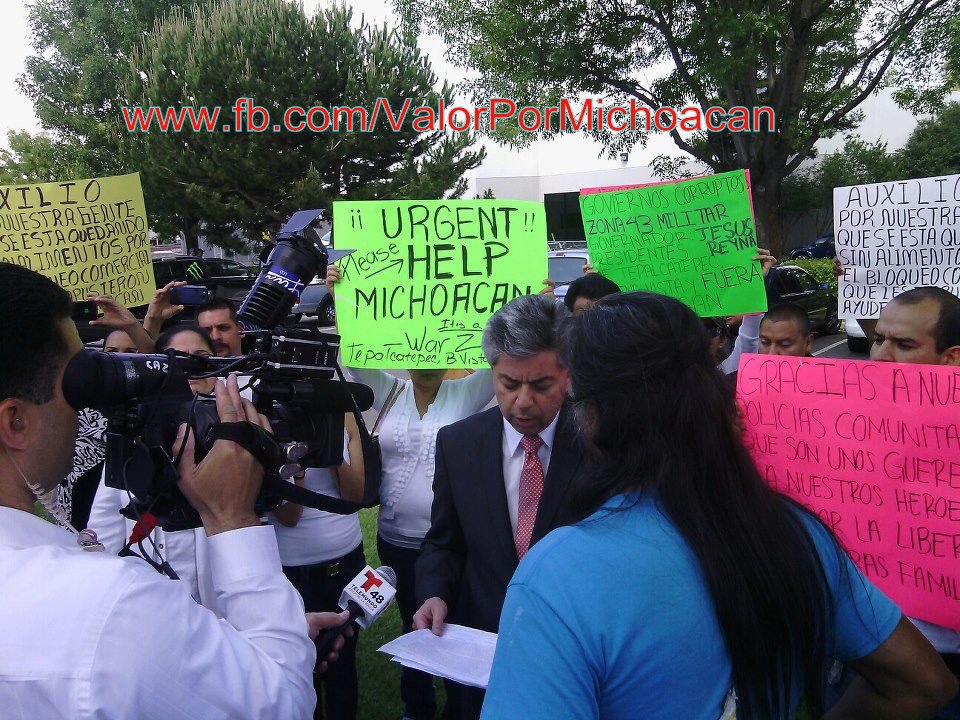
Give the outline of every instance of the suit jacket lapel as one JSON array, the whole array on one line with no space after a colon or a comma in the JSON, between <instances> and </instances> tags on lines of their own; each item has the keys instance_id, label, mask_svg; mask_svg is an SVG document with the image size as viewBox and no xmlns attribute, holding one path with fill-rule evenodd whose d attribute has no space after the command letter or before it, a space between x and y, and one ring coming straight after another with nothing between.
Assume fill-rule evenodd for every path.
<instances>
[{"instance_id":1,"label":"suit jacket lapel","mask_svg":"<svg viewBox=\"0 0 960 720\"><path fill-rule=\"evenodd\" d=\"M582 457L582 447L578 438L571 411L565 404L561 409L554 445L552 449L547 473L544 482L544 486L532 535L532 542L537 541L557 526L558 520L563 520L567 514L562 512L569 498L570 485L579 468Z\"/></svg>"},{"instance_id":2,"label":"suit jacket lapel","mask_svg":"<svg viewBox=\"0 0 960 720\"><path fill-rule=\"evenodd\" d=\"M516 552L513 533L510 522L503 471L503 417L498 407L486 411L489 421L478 439L478 448L475 465L478 481L478 486L481 490L478 499L478 512L485 508L489 511L488 520L491 532L496 536L496 542L500 552L516 564Z\"/></svg>"}]
</instances>

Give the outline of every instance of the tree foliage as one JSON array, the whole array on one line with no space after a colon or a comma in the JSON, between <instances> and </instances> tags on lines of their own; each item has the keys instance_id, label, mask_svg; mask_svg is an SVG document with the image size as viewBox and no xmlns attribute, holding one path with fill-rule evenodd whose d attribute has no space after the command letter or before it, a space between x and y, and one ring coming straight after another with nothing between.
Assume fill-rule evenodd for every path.
<instances>
[{"instance_id":1,"label":"tree foliage","mask_svg":"<svg viewBox=\"0 0 960 720\"><path fill-rule=\"evenodd\" d=\"M33 135L27 132L9 131L7 138L8 148L0 148L0 185L36 183L50 182L88 177L97 173L87 164L88 156L83 147L74 142L56 141L43 134Z\"/></svg>"},{"instance_id":2,"label":"tree foliage","mask_svg":"<svg viewBox=\"0 0 960 720\"><path fill-rule=\"evenodd\" d=\"M238 247L237 229L253 239L278 226L295 208L328 207L334 198L421 198L458 197L467 189L463 174L480 163L484 153L471 150L473 136L414 132L408 120L400 132L389 132L381 114L377 132L179 133L128 133L122 125L122 108L137 105L172 107L224 106L218 127L234 121L232 107L239 96L268 108L276 123L287 106L342 105L371 107L380 95L390 100L395 111L407 97L430 104L450 97L450 87L441 87L411 37L390 29L352 22L350 11L337 6L307 18L299 4L278 0L37 0L30 10L32 54L19 84L32 100L45 132L40 135L10 134L8 150L0 150L0 179L11 182L58 180L134 171L141 172L151 226L163 235L184 232L191 247L200 233L228 247Z\"/></svg>"},{"instance_id":3,"label":"tree foliage","mask_svg":"<svg viewBox=\"0 0 960 720\"><path fill-rule=\"evenodd\" d=\"M787 217L801 215L811 210L832 208L833 188L890 181L903 177L898 155L888 151L886 142L867 143L855 137L847 140L841 152L826 155L815 164L801 170L784 180L783 210Z\"/></svg>"},{"instance_id":4,"label":"tree foliage","mask_svg":"<svg viewBox=\"0 0 960 720\"><path fill-rule=\"evenodd\" d=\"M351 23L351 10L332 6L308 18L300 6L280 0L230 0L174 13L149 37L133 59L128 96L139 106L202 106L223 108L219 123L233 124L235 99L245 96L270 112L271 125L280 123L285 109L292 106L360 106L371 110L379 96L389 99L395 112L406 98L421 98L430 104L450 95L450 88L435 89L437 80L412 38L387 28ZM202 220L207 236L226 238L237 228L256 238L266 229L274 229L294 210L305 207L329 207L333 199L436 198L465 191L464 171L479 165L484 153L469 151L472 136L415 132L408 121L398 133L387 128L382 116L375 131L279 132L194 132L133 134L127 144L132 163L145 172L152 206L178 226L194 227Z\"/></svg>"},{"instance_id":5,"label":"tree foliage","mask_svg":"<svg viewBox=\"0 0 960 720\"><path fill-rule=\"evenodd\" d=\"M552 104L561 97L604 96L606 105L636 101L650 108L696 105L704 111L716 105L726 108L768 106L776 111L776 129L751 133L669 133L676 147L716 172L742 168L750 169L759 233L775 253L782 243L781 188L783 179L813 153L815 142L855 127L861 119L857 107L886 80L898 82L902 101L935 108L950 83L941 67L945 61L944 40L957 34L953 23L956 0L787 0L760 4L744 0L568 0L560 3L532 0L394 0L406 23L442 35L452 62L477 74L466 86L478 100L492 96L513 98L520 104ZM642 135L595 129L592 134L613 154L644 140ZM554 134L555 128L532 136L504 129L499 138L518 143Z\"/></svg>"},{"instance_id":6,"label":"tree foliage","mask_svg":"<svg viewBox=\"0 0 960 720\"><path fill-rule=\"evenodd\" d=\"M950 103L934 118L921 120L899 153L898 160L902 178L927 177L960 173L960 104Z\"/></svg>"},{"instance_id":7,"label":"tree foliage","mask_svg":"<svg viewBox=\"0 0 960 720\"><path fill-rule=\"evenodd\" d=\"M59 151L76 160L82 156L81 165L92 174L99 175L125 171L118 150L120 107L125 103L120 86L129 58L155 24L173 9L197 4L202 0L39 0L30 5L29 21L33 54L26 59L26 72L17 80L21 90L31 99L42 126L63 147ZM70 169L69 163L62 168L64 172Z\"/></svg>"},{"instance_id":8,"label":"tree foliage","mask_svg":"<svg viewBox=\"0 0 960 720\"><path fill-rule=\"evenodd\" d=\"M944 175L960 174L960 104L950 102L935 116L920 121L902 148L895 152L890 152L885 142L868 143L856 138L848 139L842 151L826 155L813 164L800 170L785 180L783 206L786 217L796 217L812 210L828 211L832 208L833 190L838 187Z\"/></svg>"}]
</instances>

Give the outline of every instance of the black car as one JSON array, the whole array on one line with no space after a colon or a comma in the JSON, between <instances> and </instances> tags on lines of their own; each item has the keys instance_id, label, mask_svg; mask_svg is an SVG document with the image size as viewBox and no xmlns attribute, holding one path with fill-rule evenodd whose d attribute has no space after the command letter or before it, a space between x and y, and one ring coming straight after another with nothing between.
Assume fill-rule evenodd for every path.
<instances>
[{"instance_id":1,"label":"black car","mask_svg":"<svg viewBox=\"0 0 960 720\"><path fill-rule=\"evenodd\" d=\"M790 254L790 259L821 259L823 258L832 259L836 257L836 249L833 233L816 238L812 243L796 247Z\"/></svg>"},{"instance_id":2,"label":"black car","mask_svg":"<svg viewBox=\"0 0 960 720\"><path fill-rule=\"evenodd\" d=\"M180 257L153 259L153 268L157 287L161 288L171 281L185 281L192 285L202 285L209 288L213 296L231 300L238 306L242 302L257 276L251 269L235 261L212 258L199 258L184 256Z\"/></svg>"},{"instance_id":3,"label":"black car","mask_svg":"<svg viewBox=\"0 0 960 720\"><path fill-rule=\"evenodd\" d=\"M172 281L183 281L193 285L202 285L209 289L212 297L224 298L230 300L238 307L255 281L257 274L249 268L235 261L213 258L199 258L186 256L155 258L152 262L157 288L161 288ZM100 340L105 337L109 330L100 326L91 326L86 322L78 322L77 326L81 340L85 343ZM192 317L193 308L186 308L178 315L167 323L175 323ZM148 305L130 308L133 315L141 321L146 313Z\"/></svg>"},{"instance_id":4,"label":"black car","mask_svg":"<svg viewBox=\"0 0 960 720\"><path fill-rule=\"evenodd\" d=\"M819 284L811 274L799 267L788 265L781 265L771 268L766 281L768 307L772 309L778 305L791 303L799 306L807 313L812 329L821 334L834 334L839 326L837 297L832 291L828 283Z\"/></svg>"}]
</instances>

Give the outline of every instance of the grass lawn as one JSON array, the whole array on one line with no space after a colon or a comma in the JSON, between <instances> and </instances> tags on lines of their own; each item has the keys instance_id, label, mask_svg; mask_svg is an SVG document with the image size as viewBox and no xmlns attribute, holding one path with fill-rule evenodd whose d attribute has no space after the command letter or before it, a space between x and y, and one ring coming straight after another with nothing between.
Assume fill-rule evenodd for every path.
<instances>
[{"instance_id":1,"label":"grass lawn","mask_svg":"<svg viewBox=\"0 0 960 720\"><path fill-rule=\"evenodd\" d=\"M376 651L380 646L400 635L400 622L398 608L393 604L373 625L370 630L361 631L358 642L359 708L358 720L399 720L403 715L403 704L400 698L400 665L391 661L389 656ZM367 563L376 569L381 565L376 550L377 507L359 512ZM436 680L438 707L442 709L444 696L442 684Z\"/></svg>"}]
</instances>

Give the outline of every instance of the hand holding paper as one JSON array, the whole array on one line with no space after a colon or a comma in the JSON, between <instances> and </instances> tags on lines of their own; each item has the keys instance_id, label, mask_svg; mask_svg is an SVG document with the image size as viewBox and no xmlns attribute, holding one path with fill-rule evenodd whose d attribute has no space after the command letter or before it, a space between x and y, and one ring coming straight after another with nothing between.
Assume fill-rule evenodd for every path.
<instances>
[{"instance_id":1,"label":"hand holding paper","mask_svg":"<svg viewBox=\"0 0 960 720\"><path fill-rule=\"evenodd\" d=\"M473 687L486 688L489 680L497 638L496 634L453 624L445 624L442 636L434 635L429 629L421 629L404 635L382 646L379 651L392 655L394 660L404 666L416 669Z\"/></svg>"}]
</instances>

